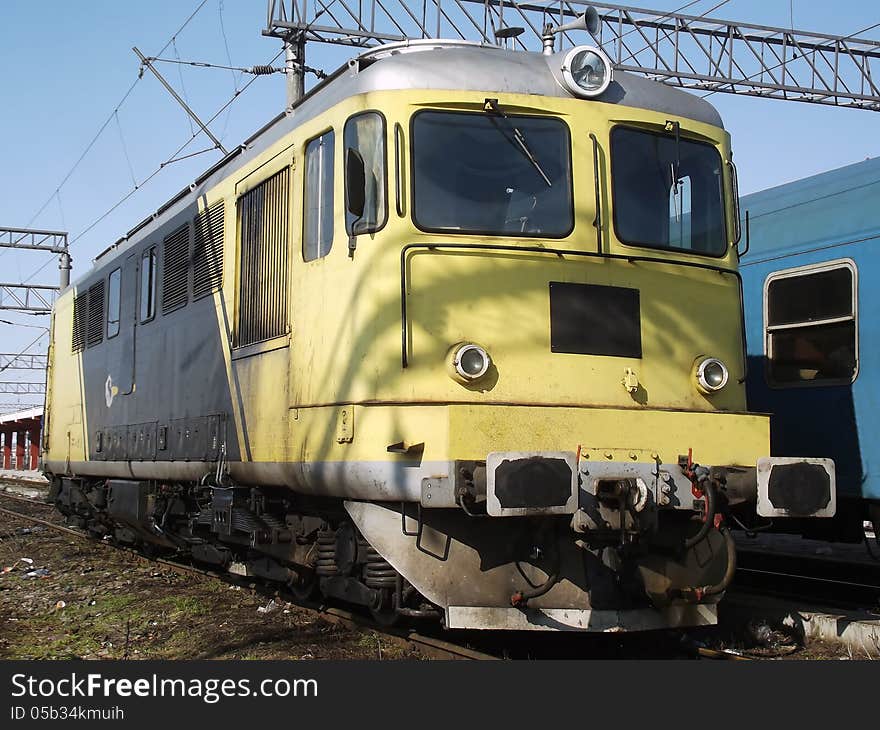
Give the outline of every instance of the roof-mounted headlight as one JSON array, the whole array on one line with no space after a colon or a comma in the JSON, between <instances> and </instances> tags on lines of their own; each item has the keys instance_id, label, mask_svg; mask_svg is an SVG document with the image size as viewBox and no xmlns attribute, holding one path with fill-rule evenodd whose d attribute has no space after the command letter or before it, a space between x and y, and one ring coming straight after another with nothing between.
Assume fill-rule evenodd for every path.
<instances>
[{"instance_id":1,"label":"roof-mounted headlight","mask_svg":"<svg viewBox=\"0 0 880 730\"><path fill-rule=\"evenodd\" d=\"M575 95L589 98L601 95L608 87L612 80L613 72L610 60L602 50L591 46L578 46L565 53L561 69L564 82L569 91Z\"/></svg>"}]
</instances>

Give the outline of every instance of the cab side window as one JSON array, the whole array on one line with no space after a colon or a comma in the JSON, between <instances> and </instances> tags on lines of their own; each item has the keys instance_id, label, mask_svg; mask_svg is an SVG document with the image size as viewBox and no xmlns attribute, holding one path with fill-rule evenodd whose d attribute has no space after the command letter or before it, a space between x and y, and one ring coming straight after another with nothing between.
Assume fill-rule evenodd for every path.
<instances>
[{"instance_id":1,"label":"cab side window","mask_svg":"<svg viewBox=\"0 0 880 730\"><path fill-rule=\"evenodd\" d=\"M108 339L118 335L120 328L121 292L121 269L117 268L110 273L109 278L108 308L107 319L107 335Z\"/></svg>"},{"instance_id":2,"label":"cab side window","mask_svg":"<svg viewBox=\"0 0 880 730\"><path fill-rule=\"evenodd\" d=\"M140 272L140 299L139 322L144 323L155 317L157 256L155 247L151 247L142 253Z\"/></svg>"},{"instance_id":3,"label":"cab side window","mask_svg":"<svg viewBox=\"0 0 880 730\"><path fill-rule=\"evenodd\" d=\"M378 112L367 112L349 118L344 127L344 140L346 168L351 164L350 151L355 152L358 165L363 164L364 190L364 211L359 217L346 209L346 229L350 236L375 231L383 227L387 218L385 120ZM350 171L346 169L346 177Z\"/></svg>"},{"instance_id":4,"label":"cab side window","mask_svg":"<svg viewBox=\"0 0 880 730\"><path fill-rule=\"evenodd\" d=\"M307 262L326 256L332 247L333 235L334 191L334 132L331 130L309 141L306 146L304 206L303 260Z\"/></svg>"}]
</instances>

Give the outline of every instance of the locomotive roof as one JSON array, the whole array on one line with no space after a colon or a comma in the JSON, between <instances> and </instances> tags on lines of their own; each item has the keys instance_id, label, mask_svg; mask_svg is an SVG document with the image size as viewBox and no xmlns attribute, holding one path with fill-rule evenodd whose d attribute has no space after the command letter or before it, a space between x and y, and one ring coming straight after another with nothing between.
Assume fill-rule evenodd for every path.
<instances>
[{"instance_id":1,"label":"locomotive roof","mask_svg":"<svg viewBox=\"0 0 880 730\"><path fill-rule=\"evenodd\" d=\"M118 252L153 234L169 220L193 205L200 196L302 124L323 113L346 98L369 92L402 89L416 89L482 91L495 94L511 93L573 98L561 84L562 52L550 56L461 41L421 40L391 44L367 51L340 68L315 87L288 113L280 114L212 167L193 183L96 257L95 266L101 265L103 256ZM722 127L722 119L712 105L689 93L633 74L615 71L613 83L595 101L652 110Z\"/></svg>"}]
</instances>

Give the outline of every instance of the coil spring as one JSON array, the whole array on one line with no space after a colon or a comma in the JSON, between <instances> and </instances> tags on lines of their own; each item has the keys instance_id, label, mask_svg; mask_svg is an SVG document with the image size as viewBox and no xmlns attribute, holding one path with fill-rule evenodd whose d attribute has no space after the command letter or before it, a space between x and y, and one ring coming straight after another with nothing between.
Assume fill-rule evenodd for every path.
<instances>
[{"instance_id":1,"label":"coil spring","mask_svg":"<svg viewBox=\"0 0 880 730\"><path fill-rule=\"evenodd\" d=\"M286 523L274 515L267 513L264 513L259 516L268 529L274 529L278 531L286 529Z\"/></svg>"},{"instance_id":2,"label":"coil spring","mask_svg":"<svg viewBox=\"0 0 880 730\"><path fill-rule=\"evenodd\" d=\"M212 525L213 521L213 510L210 506L201 509L198 516L197 520L197 524L202 525Z\"/></svg>"},{"instance_id":3,"label":"coil spring","mask_svg":"<svg viewBox=\"0 0 880 730\"><path fill-rule=\"evenodd\" d=\"M322 530L318 532L316 541L317 551L317 555L315 563L315 573L320 576L333 576L338 575L338 569L335 558L336 548L336 530Z\"/></svg>"},{"instance_id":4,"label":"coil spring","mask_svg":"<svg viewBox=\"0 0 880 730\"><path fill-rule=\"evenodd\" d=\"M261 529L262 525L260 519L252 512L248 509L234 507L232 510L232 526L233 530L248 533Z\"/></svg>"},{"instance_id":5,"label":"coil spring","mask_svg":"<svg viewBox=\"0 0 880 730\"><path fill-rule=\"evenodd\" d=\"M359 547L361 554L365 556L365 562L363 570L363 582L369 587L377 589L394 589L397 583L398 573L371 545L362 538L359 538Z\"/></svg>"}]
</instances>

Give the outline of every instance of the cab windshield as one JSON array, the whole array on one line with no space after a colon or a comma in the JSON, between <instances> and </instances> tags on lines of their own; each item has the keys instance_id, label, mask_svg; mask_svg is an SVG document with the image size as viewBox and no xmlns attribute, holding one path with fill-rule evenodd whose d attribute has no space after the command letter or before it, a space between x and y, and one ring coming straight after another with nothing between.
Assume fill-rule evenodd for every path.
<instances>
[{"instance_id":1,"label":"cab windshield","mask_svg":"<svg viewBox=\"0 0 880 730\"><path fill-rule=\"evenodd\" d=\"M413 148L413 210L415 223L423 230L533 237L564 237L573 229L573 216L569 132L562 120L491 113L470 113L425 111L414 115L412 128Z\"/></svg>"},{"instance_id":2,"label":"cab windshield","mask_svg":"<svg viewBox=\"0 0 880 730\"><path fill-rule=\"evenodd\" d=\"M611 134L611 147L614 223L618 238L624 243L635 246L666 249L716 257L723 256L727 250L724 210L722 160L717 150L709 144L676 137L673 133L662 134L619 126Z\"/></svg>"}]
</instances>

